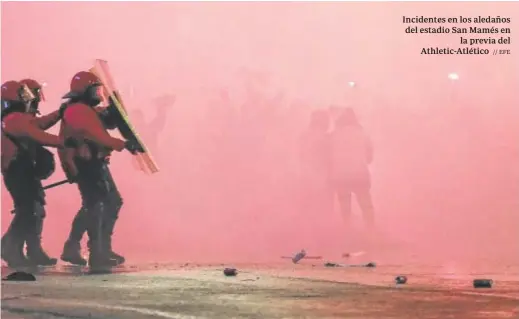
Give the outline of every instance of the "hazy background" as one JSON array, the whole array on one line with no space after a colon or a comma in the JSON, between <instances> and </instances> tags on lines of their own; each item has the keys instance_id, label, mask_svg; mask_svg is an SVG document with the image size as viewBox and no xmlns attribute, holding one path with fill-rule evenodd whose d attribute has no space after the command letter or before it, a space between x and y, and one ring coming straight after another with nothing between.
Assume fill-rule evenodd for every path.
<instances>
[{"instance_id":1,"label":"hazy background","mask_svg":"<svg viewBox=\"0 0 519 319\"><path fill-rule=\"evenodd\" d=\"M150 177L136 171L127 152L113 155L111 168L125 201L116 230L115 247L133 262L148 260L195 261L278 260L279 255L303 248L309 242L304 230L317 219L322 224L322 239L311 244L316 254L336 255L348 249L339 210L301 214L301 189L305 187L299 177L298 138L307 126L311 110L353 106L374 142L375 160L372 166L374 198L379 226L385 234L379 250L390 255L414 254L418 259L468 263L482 257L500 263L517 263L519 247L519 88L518 3L225 3L123 2L2 2L1 41L2 81L30 77L45 83L46 102L41 105L43 113L57 109L74 73L89 69L96 58L106 59L134 120L155 154L162 172ZM459 35L404 34L403 15L413 17L504 16L512 18L512 24L495 26L512 28L512 45L489 47L512 50L510 56L420 55L422 46L458 47ZM54 255L58 257L81 199L74 184L49 190L44 245ZM12 202L2 185L2 231L7 230ZM155 98L168 94L176 95L175 103L160 114ZM152 123L158 113L165 122L164 130ZM60 168L47 182L64 178ZM459 81L448 80L448 73L457 72Z\"/></svg>"}]
</instances>

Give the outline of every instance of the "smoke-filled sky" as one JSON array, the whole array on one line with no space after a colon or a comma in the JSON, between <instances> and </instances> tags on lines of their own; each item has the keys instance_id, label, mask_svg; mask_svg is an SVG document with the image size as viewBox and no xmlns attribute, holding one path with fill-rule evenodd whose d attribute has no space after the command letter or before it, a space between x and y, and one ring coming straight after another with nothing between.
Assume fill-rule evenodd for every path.
<instances>
[{"instance_id":1,"label":"smoke-filled sky","mask_svg":"<svg viewBox=\"0 0 519 319\"><path fill-rule=\"evenodd\" d=\"M74 73L91 68L95 58L107 60L133 120L156 157L162 171L149 177L136 170L128 153L113 154L111 169L125 201L116 230L115 248L135 260L271 260L305 247L319 254L339 254L352 246L337 206L330 210L322 198L307 206L307 192L316 186L301 177L298 143L313 110L352 107L373 141L372 188L378 226L385 238L377 249L389 254L397 248L425 259L465 261L483 257L507 262L517 256L519 220L519 46L515 35L519 30L519 3L506 2L411 3L407 2L264 3L102 2L2 2L1 41L2 81L31 77L46 84L43 114L57 109ZM510 24L487 23L479 27L509 27L512 34L406 34L402 17L509 17ZM59 255L81 200L74 184L48 190L44 245L54 255ZM510 55L420 55L422 47L460 47L460 36L476 38L511 36L511 45L475 45L471 47L509 49ZM12 202L2 187L2 231L7 230ZM174 94L175 99L161 108L158 97ZM47 182L58 181L64 177L60 168ZM459 74L457 82L448 78L449 72ZM363 220L355 207L359 230Z\"/></svg>"}]
</instances>

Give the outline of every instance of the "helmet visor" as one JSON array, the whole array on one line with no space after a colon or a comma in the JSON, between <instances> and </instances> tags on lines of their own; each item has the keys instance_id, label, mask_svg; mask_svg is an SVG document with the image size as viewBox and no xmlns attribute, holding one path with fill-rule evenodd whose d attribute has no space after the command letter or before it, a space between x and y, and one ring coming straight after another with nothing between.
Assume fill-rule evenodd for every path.
<instances>
[{"instance_id":1,"label":"helmet visor","mask_svg":"<svg viewBox=\"0 0 519 319\"><path fill-rule=\"evenodd\" d=\"M36 97L27 85L23 85L20 91L19 95L22 101L26 103L30 102L36 99Z\"/></svg>"}]
</instances>

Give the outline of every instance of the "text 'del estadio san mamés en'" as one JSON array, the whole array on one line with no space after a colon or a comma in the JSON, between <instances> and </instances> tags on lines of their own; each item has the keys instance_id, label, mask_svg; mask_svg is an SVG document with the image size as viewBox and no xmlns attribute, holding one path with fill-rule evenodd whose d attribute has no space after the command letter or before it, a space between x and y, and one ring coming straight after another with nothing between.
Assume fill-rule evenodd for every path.
<instances>
[{"instance_id":1,"label":"text 'del estadio san mam\u00e9s en'","mask_svg":"<svg viewBox=\"0 0 519 319\"><path fill-rule=\"evenodd\" d=\"M499 33L506 34L512 33L510 28L504 28L490 27L486 28L482 27L447 27L443 26L433 27L428 27L408 26L405 30L406 33L436 34L497 34Z\"/></svg>"}]
</instances>

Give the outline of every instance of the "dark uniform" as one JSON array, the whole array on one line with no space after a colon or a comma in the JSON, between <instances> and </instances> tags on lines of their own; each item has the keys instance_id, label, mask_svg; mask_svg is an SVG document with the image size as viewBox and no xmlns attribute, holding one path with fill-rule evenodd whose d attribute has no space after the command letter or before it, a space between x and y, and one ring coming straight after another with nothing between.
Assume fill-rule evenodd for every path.
<instances>
[{"instance_id":1,"label":"dark uniform","mask_svg":"<svg viewBox=\"0 0 519 319\"><path fill-rule=\"evenodd\" d=\"M60 134L64 139L73 138L77 144L76 149L65 149L59 153L64 171L69 179L77 183L82 199L82 206L74 220L69 238L66 243L61 258L65 261L77 264L85 264L79 252L81 238L86 228L89 239L89 262L90 267L105 266L113 266L125 261L122 257L112 251L111 243L113 231L118 214L122 204L122 200L108 168L108 157L112 150L120 151L126 149L133 153L143 151L135 141L124 141L110 136L101 118L101 114L93 108L101 102L100 93L101 83L95 75L89 72L78 72L71 81L71 91L63 98L69 98L68 102L62 106L63 118Z\"/></svg>"},{"instance_id":2,"label":"dark uniform","mask_svg":"<svg viewBox=\"0 0 519 319\"><path fill-rule=\"evenodd\" d=\"M105 208L105 212L108 218L105 224L106 232L109 236L106 243L110 258L115 260L117 264L121 264L125 262L125 258L121 255L114 252L112 248L112 236L116 221L118 218L120 209L122 208L123 202L122 198L119 192L109 169L108 165L104 165L103 168L107 185L109 205ZM66 241L61 258L64 261L77 265L86 265L87 261L81 256L81 241L84 235L87 231L87 226L88 216L83 206L82 206L74 218L68 240ZM114 120L107 108L97 106L96 110L98 115L106 129L115 129ZM65 152L61 151L59 153L62 163L66 163ZM108 156L105 160L105 164L109 164ZM63 165L63 170L67 170L66 165Z\"/></svg>"},{"instance_id":3,"label":"dark uniform","mask_svg":"<svg viewBox=\"0 0 519 319\"><path fill-rule=\"evenodd\" d=\"M8 230L2 239L2 258L12 267L31 265L55 265L57 260L48 256L42 248L41 243L41 237L45 212L45 195L42 185L41 180L49 177L54 171L55 165L53 155L42 146L63 147L62 139L43 131L55 125L60 118L59 110L46 116L38 117L30 110L36 108L41 98L40 93L41 86L32 80L25 80L24 83L32 81L30 86L21 82L11 81L4 83L1 88L2 98L2 171L4 183L12 198L15 206L13 219ZM27 243L27 259L23 252L24 243Z\"/></svg>"}]
</instances>

